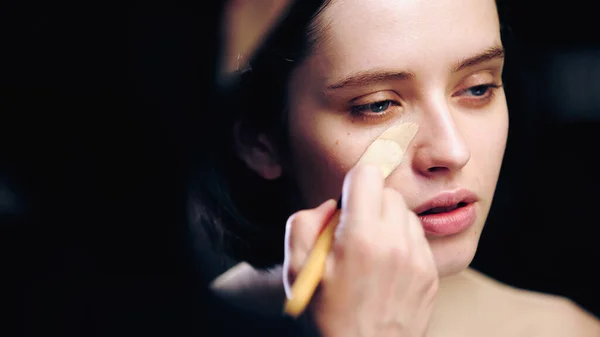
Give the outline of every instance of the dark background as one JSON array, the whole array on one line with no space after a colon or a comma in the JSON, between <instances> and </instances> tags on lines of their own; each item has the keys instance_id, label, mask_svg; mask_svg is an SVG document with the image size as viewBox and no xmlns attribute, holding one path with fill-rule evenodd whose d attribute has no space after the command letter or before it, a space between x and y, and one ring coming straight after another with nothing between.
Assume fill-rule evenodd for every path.
<instances>
[{"instance_id":1,"label":"dark background","mask_svg":"<svg viewBox=\"0 0 600 337\"><path fill-rule=\"evenodd\" d=\"M51 3L42 5L23 1L1 10L2 54L9 57L1 64L0 151L0 240L2 295L0 302L8 307L1 326L27 336L80 336L137 334L178 336L190 333L209 335L197 322L202 315L202 290L198 281L201 265L183 214L185 183L182 173L188 162L184 155L193 123L208 123L180 111L204 111L198 99L210 97L206 86L214 64L208 53L215 53L218 5L140 2L125 12L122 6ZM569 297L600 317L600 278L596 271L600 257L596 212L600 179L594 164L600 132L600 43L595 12L582 1L559 2L533 1L501 1L502 14L509 28L505 80L511 123L508 146L494 204L473 266L497 279L515 286ZM209 131L201 136L209 140Z\"/></svg>"},{"instance_id":2,"label":"dark background","mask_svg":"<svg viewBox=\"0 0 600 337\"><path fill-rule=\"evenodd\" d=\"M507 45L505 84L510 115L510 128L505 160L491 212L480 242L480 247L473 263L474 267L504 282L520 287L569 297L596 315L600 317L600 277L598 273L600 255L597 207L600 178L596 166L600 128L600 30L595 23L598 19L589 6L580 1L550 3L546 1L531 0L506 3L502 10L511 32Z\"/></svg>"}]
</instances>

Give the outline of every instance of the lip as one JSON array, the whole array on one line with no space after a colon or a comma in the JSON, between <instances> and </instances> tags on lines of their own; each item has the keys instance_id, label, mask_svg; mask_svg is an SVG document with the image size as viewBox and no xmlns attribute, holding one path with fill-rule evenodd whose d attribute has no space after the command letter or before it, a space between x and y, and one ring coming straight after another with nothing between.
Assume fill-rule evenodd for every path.
<instances>
[{"instance_id":1,"label":"lip","mask_svg":"<svg viewBox=\"0 0 600 337\"><path fill-rule=\"evenodd\" d=\"M475 221L477 216L475 206L478 197L471 191L464 189L454 191L445 191L414 209L414 211L419 217L426 234L433 236L447 236L459 233L470 227ZM449 207L457 205L459 203L464 203L465 205L450 211L434 214L418 215L432 208L443 207Z\"/></svg>"}]
</instances>

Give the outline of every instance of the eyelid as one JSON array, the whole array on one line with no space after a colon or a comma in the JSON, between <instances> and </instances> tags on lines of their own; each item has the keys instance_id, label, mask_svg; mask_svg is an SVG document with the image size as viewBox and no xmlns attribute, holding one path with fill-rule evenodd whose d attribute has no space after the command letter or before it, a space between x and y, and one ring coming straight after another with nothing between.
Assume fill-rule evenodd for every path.
<instances>
[{"instance_id":1,"label":"eyelid","mask_svg":"<svg viewBox=\"0 0 600 337\"><path fill-rule=\"evenodd\" d=\"M494 71L487 70L485 71L480 71L469 75L463 78L458 84L458 91L468 89L466 88L471 88L475 86L484 85L492 83L501 83L501 77Z\"/></svg>"},{"instance_id":2,"label":"eyelid","mask_svg":"<svg viewBox=\"0 0 600 337\"><path fill-rule=\"evenodd\" d=\"M463 78L459 83L452 95L454 97L462 94L466 91L475 87L482 86L486 86L493 90L494 90L502 86L502 76L497 71L489 70L483 70L471 74Z\"/></svg>"},{"instance_id":3,"label":"eyelid","mask_svg":"<svg viewBox=\"0 0 600 337\"><path fill-rule=\"evenodd\" d=\"M503 84L500 80L499 82L493 81L486 81L488 82L484 82L467 86L461 87L461 89L456 90L454 94L452 94L453 97L458 96L466 92L466 91L476 87L485 86L489 88L490 90L494 90L499 88L503 86Z\"/></svg>"},{"instance_id":4,"label":"eyelid","mask_svg":"<svg viewBox=\"0 0 600 337\"><path fill-rule=\"evenodd\" d=\"M351 110L355 112L360 112L358 111L369 109L372 104L389 102L391 107L392 106L400 106L402 105L398 102L394 100L390 99L387 99L383 100L379 100L363 104L356 104L351 106Z\"/></svg>"},{"instance_id":5,"label":"eyelid","mask_svg":"<svg viewBox=\"0 0 600 337\"><path fill-rule=\"evenodd\" d=\"M368 94L363 95L352 99L348 102L351 106L355 106L366 105L384 101L394 101L400 103L400 97L395 91L389 90L384 91L380 91Z\"/></svg>"},{"instance_id":6,"label":"eyelid","mask_svg":"<svg viewBox=\"0 0 600 337\"><path fill-rule=\"evenodd\" d=\"M488 84L477 85L469 87L465 89L459 91L454 95L458 102L459 102L466 107L471 108L477 109L485 107L494 102L496 96L502 85L501 83L499 84L488 83ZM465 95L466 92L471 89L477 87L484 87L487 89L483 95Z\"/></svg>"}]
</instances>

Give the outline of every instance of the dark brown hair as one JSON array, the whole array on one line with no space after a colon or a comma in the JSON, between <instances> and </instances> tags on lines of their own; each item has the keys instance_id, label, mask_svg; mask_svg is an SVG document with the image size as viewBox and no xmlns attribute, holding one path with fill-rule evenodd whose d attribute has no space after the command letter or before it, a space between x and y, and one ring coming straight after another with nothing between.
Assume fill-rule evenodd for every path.
<instances>
[{"instance_id":1,"label":"dark brown hair","mask_svg":"<svg viewBox=\"0 0 600 337\"><path fill-rule=\"evenodd\" d=\"M315 19L330 1L318 0L296 0L247 67L230 78L218 95L219 103L223 111L212 111L215 120L211 121L211 135L220 135L203 146L202 157L193 168L190 210L195 233L197 237L199 253L219 256L225 265L229 260L245 260L259 267L267 267L281 262L283 257L283 242L286 218L295 211L288 199L290 183L285 177L272 181L266 181L248 168L235 153L233 131L236 121L242 123L243 134L249 139L257 133L266 133L278 139L278 150L283 153L286 147L286 128L281 126L285 123L287 97L286 88L290 74L309 53L322 36L322 29L315 24Z\"/></svg>"}]
</instances>

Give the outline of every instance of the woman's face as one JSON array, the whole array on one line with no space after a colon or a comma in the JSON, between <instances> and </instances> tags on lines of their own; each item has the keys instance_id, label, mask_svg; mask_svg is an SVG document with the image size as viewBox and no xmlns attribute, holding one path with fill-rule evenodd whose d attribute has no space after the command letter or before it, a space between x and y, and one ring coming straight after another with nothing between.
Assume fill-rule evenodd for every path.
<instances>
[{"instance_id":1,"label":"woman's face","mask_svg":"<svg viewBox=\"0 0 600 337\"><path fill-rule=\"evenodd\" d=\"M327 199L339 197L345 173L354 165L365 150L382 132L395 123L405 121L416 122L420 129L406 152L403 163L387 178L386 185L400 191L412 211L420 213L428 201L437 198L448 201L455 197L470 204L471 220L467 227L450 227L436 232L434 217L432 231L425 228L441 277L465 269L472 260L493 196L507 139L508 115L502 83L503 55L495 0L333 0L316 20L323 33L313 52L294 72L289 87L289 133L291 145L288 164L282 174L292 176L299 188L303 208L313 207ZM452 217L452 212L445 212L445 219Z\"/></svg>"}]
</instances>

